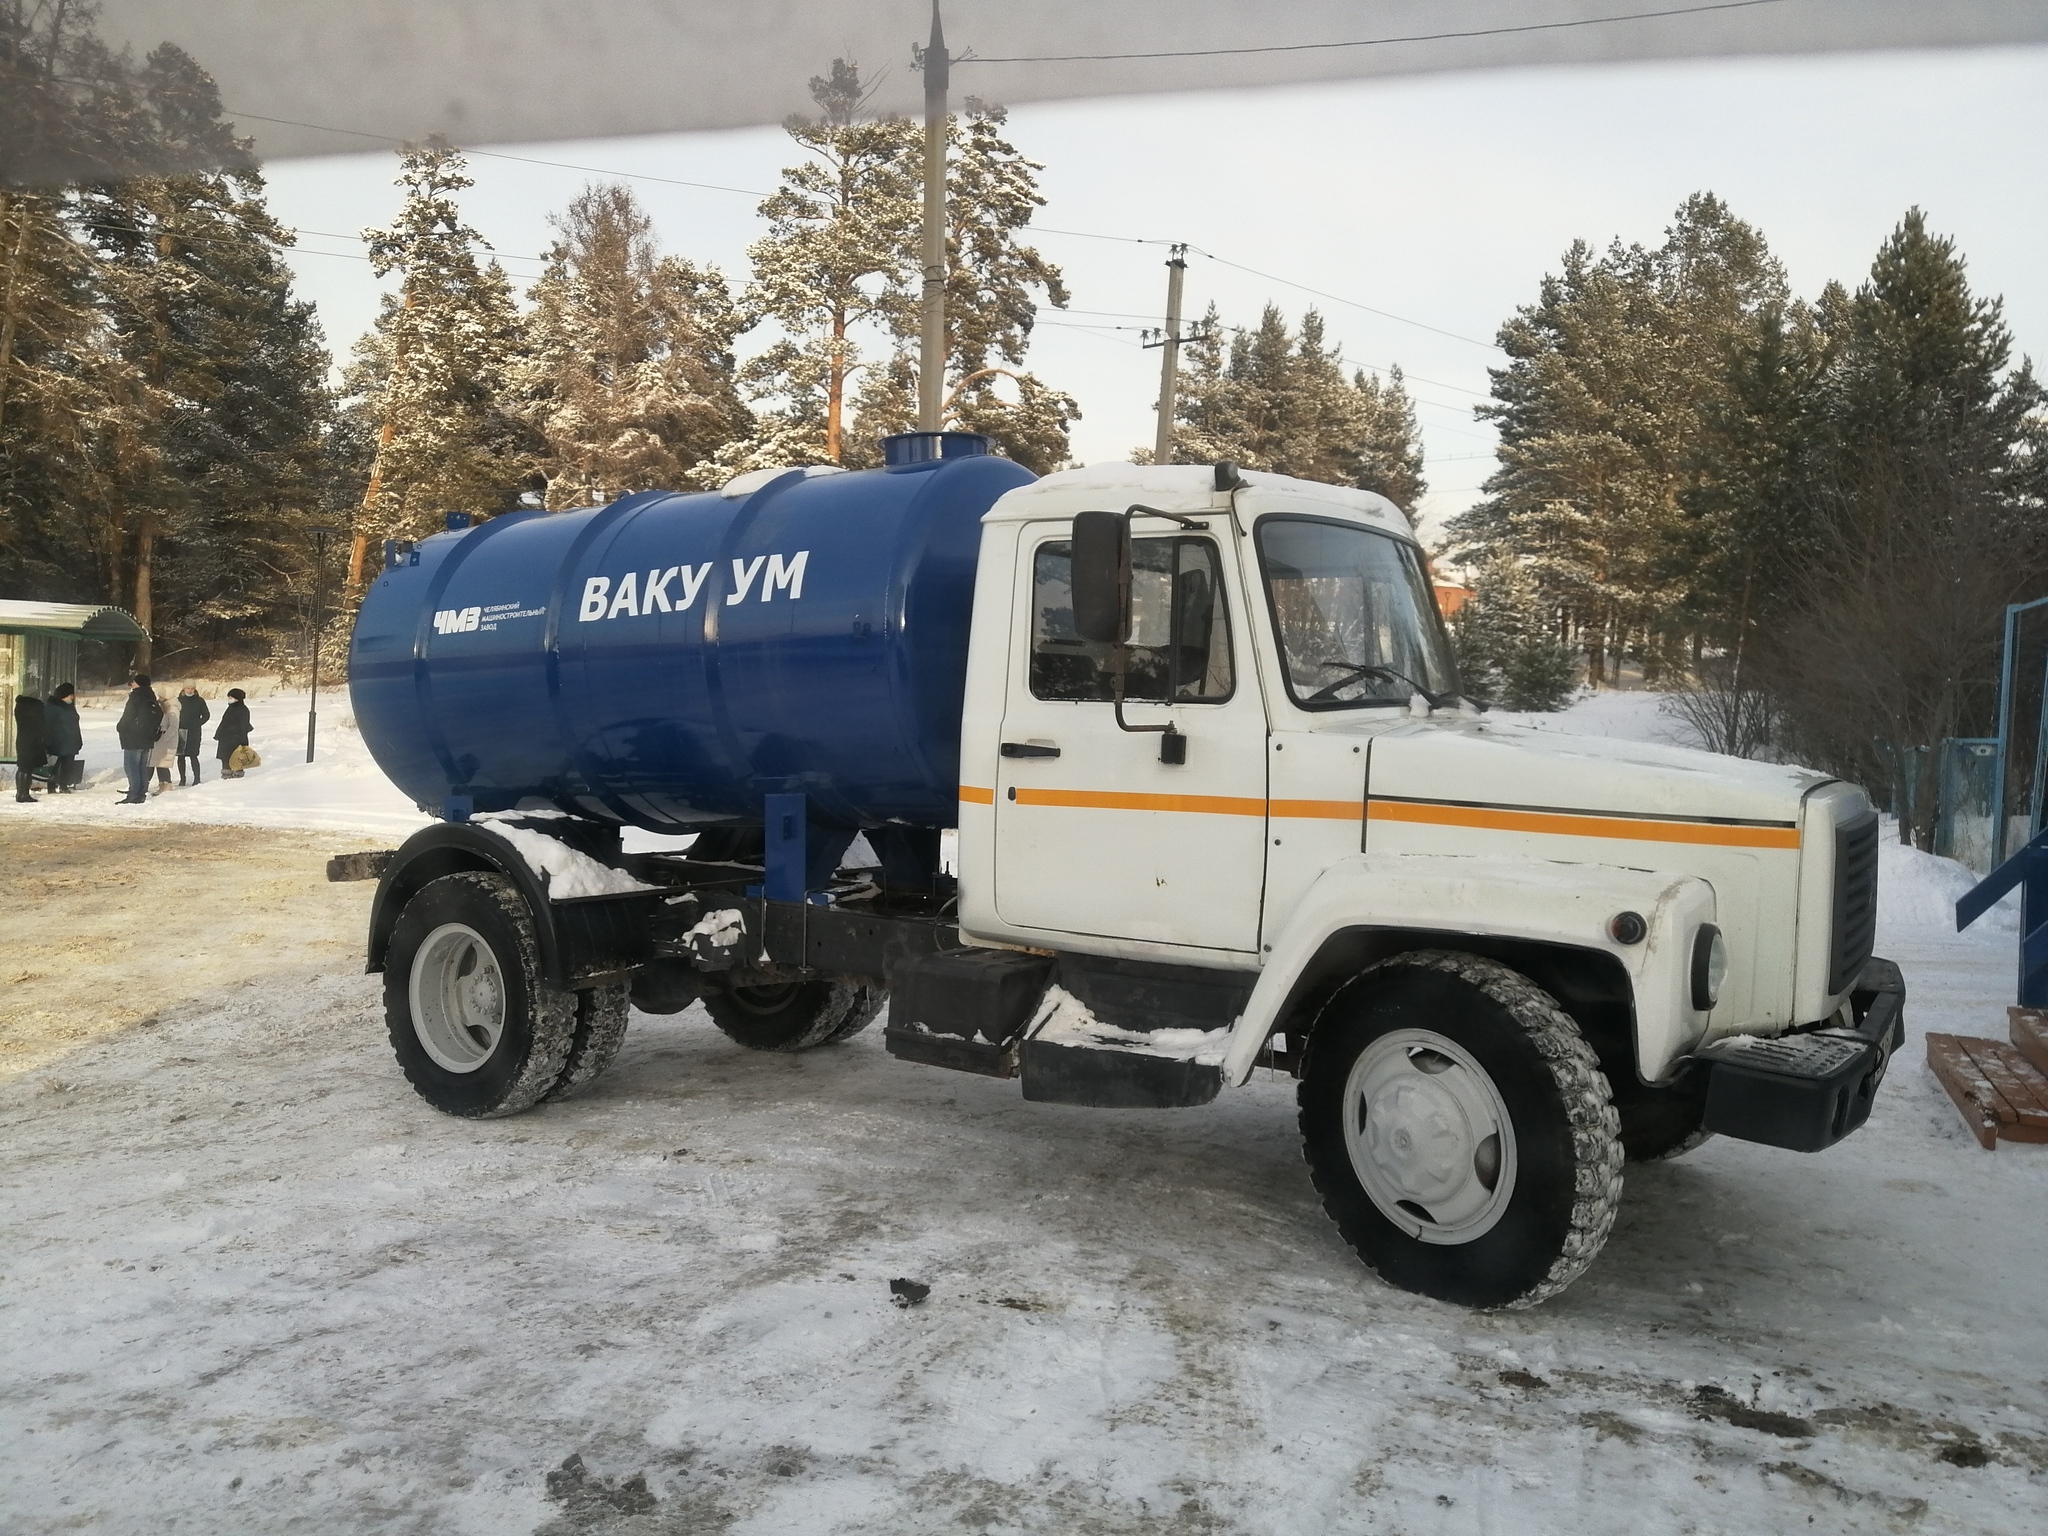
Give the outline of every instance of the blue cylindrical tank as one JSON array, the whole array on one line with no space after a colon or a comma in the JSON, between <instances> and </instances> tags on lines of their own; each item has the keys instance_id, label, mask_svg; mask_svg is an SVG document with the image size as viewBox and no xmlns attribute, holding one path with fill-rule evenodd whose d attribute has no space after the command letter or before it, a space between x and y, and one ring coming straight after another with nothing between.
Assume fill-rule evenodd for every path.
<instances>
[{"instance_id":1,"label":"blue cylindrical tank","mask_svg":"<svg viewBox=\"0 0 2048 1536\"><path fill-rule=\"evenodd\" d=\"M959 735L980 518L1002 493L1035 477L969 442L892 439L890 468L837 475L791 470L748 494L642 492L588 513L514 513L401 550L368 591L356 624L348 669L356 722L380 768L423 808L439 813L451 795L468 796L478 811L551 806L665 832L760 818L764 794L801 790L821 825L950 827L957 817ZM893 462L942 447L949 456Z\"/></svg>"}]
</instances>

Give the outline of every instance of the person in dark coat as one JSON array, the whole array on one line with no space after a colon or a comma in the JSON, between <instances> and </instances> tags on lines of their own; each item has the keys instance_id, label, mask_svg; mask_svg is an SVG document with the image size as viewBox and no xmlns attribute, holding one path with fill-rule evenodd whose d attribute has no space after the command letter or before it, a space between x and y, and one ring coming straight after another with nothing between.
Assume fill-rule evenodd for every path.
<instances>
[{"instance_id":1,"label":"person in dark coat","mask_svg":"<svg viewBox=\"0 0 2048 1536\"><path fill-rule=\"evenodd\" d=\"M132 679L130 691L117 724L117 736L123 752L123 763L129 790L119 803L130 804L146 803L150 776L149 757L160 733L163 710L150 684L149 675L137 673Z\"/></svg>"},{"instance_id":2,"label":"person in dark coat","mask_svg":"<svg viewBox=\"0 0 2048 1536\"><path fill-rule=\"evenodd\" d=\"M179 786L186 786L186 765L189 759L191 767L191 784L201 783L200 756L203 726L211 717L210 707L189 682L177 696L178 713L176 750Z\"/></svg>"},{"instance_id":3,"label":"person in dark coat","mask_svg":"<svg viewBox=\"0 0 2048 1536\"><path fill-rule=\"evenodd\" d=\"M246 695L243 690L236 688L228 690L230 702L223 711L221 721L214 734L217 745L217 755L222 764L222 778L236 779L243 776L243 771L230 769L229 762L237 748L248 745L252 726L250 714L245 703Z\"/></svg>"},{"instance_id":4,"label":"person in dark coat","mask_svg":"<svg viewBox=\"0 0 2048 1536\"><path fill-rule=\"evenodd\" d=\"M52 792L72 794L75 766L82 751L82 733L74 698L75 688L70 682L62 682L52 691L45 703L45 715L48 751L54 762L51 781Z\"/></svg>"},{"instance_id":5,"label":"person in dark coat","mask_svg":"<svg viewBox=\"0 0 2048 1536\"><path fill-rule=\"evenodd\" d=\"M36 772L41 769L48 754L44 702L31 693L16 695L13 706L16 800L22 803L37 803L31 790Z\"/></svg>"}]
</instances>

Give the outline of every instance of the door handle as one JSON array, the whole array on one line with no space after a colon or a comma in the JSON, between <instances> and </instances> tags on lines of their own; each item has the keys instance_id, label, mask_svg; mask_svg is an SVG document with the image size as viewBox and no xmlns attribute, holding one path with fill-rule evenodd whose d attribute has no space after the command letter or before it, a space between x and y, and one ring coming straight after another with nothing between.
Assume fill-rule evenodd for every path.
<instances>
[{"instance_id":1,"label":"door handle","mask_svg":"<svg viewBox=\"0 0 2048 1536\"><path fill-rule=\"evenodd\" d=\"M1032 743L1006 742L1001 743L1000 751L1002 756L1009 758L1057 758L1062 754L1057 746Z\"/></svg>"}]
</instances>

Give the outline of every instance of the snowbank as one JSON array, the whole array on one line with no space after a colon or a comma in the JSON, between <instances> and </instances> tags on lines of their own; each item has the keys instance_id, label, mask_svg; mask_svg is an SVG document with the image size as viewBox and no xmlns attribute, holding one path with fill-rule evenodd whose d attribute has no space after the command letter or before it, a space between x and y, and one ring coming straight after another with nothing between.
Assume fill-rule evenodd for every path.
<instances>
[{"instance_id":1,"label":"snowbank","mask_svg":"<svg viewBox=\"0 0 2048 1536\"><path fill-rule=\"evenodd\" d=\"M1977 884L1980 877L1957 861L1925 853L1899 842L1896 821L1886 816L1881 829L1879 881L1879 927L1890 933L1913 933L1931 939L1956 937L1955 902ZM2019 927L2019 896L2015 891L1978 919L1964 937L1980 936L2008 943L2017 935Z\"/></svg>"}]
</instances>

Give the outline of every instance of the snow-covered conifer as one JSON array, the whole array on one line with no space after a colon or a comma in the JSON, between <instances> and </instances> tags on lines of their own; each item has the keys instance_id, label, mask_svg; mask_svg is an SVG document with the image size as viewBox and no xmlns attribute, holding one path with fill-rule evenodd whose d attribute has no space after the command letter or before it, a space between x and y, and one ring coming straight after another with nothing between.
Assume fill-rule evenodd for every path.
<instances>
[{"instance_id":1,"label":"snow-covered conifer","mask_svg":"<svg viewBox=\"0 0 2048 1536\"><path fill-rule=\"evenodd\" d=\"M732 341L741 323L721 273L654 252L652 222L627 186L590 186L551 220L560 236L549 251L547 268L530 293L534 306L526 321L527 347L511 371L516 410L542 440L539 462L549 507L584 506L630 489L687 486L725 446L750 434L752 422L735 389Z\"/></svg>"},{"instance_id":2,"label":"snow-covered conifer","mask_svg":"<svg viewBox=\"0 0 2048 1536\"><path fill-rule=\"evenodd\" d=\"M434 531L449 510L487 516L510 505L529 469L536 445L528 428L511 414L510 374L522 346L522 326L505 273L495 260L481 263L478 251L489 249L478 232L463 221L454 197L473 184L460 151L437 137L405 149L398 184L405 192L398 218L387 228L364 231L376 271L401 277L400 292L386 296L374 331L360 342L346 382L353 408L376 424L377 446L370 482L357 515L350 571L351 588L361 589L365 553L373 541L388 537L415 537Z\"/></svg>"},{"instance_id":3,"label":"snow-covered conifer","mask_svg":"<svg viewBox=\"0 0 2048 1536\"><path fill-rule=\"evenodd\" d=\"M1577 673L1572 651L1557 639L1555 613L1521 562L1511 555L1496 555L1474 577L1472 594L1451 622L1451 635L1464 691L1478 701L1516 710L1551 710L1561 707L1570 697Z\"/></svg>"}]
</instances>

